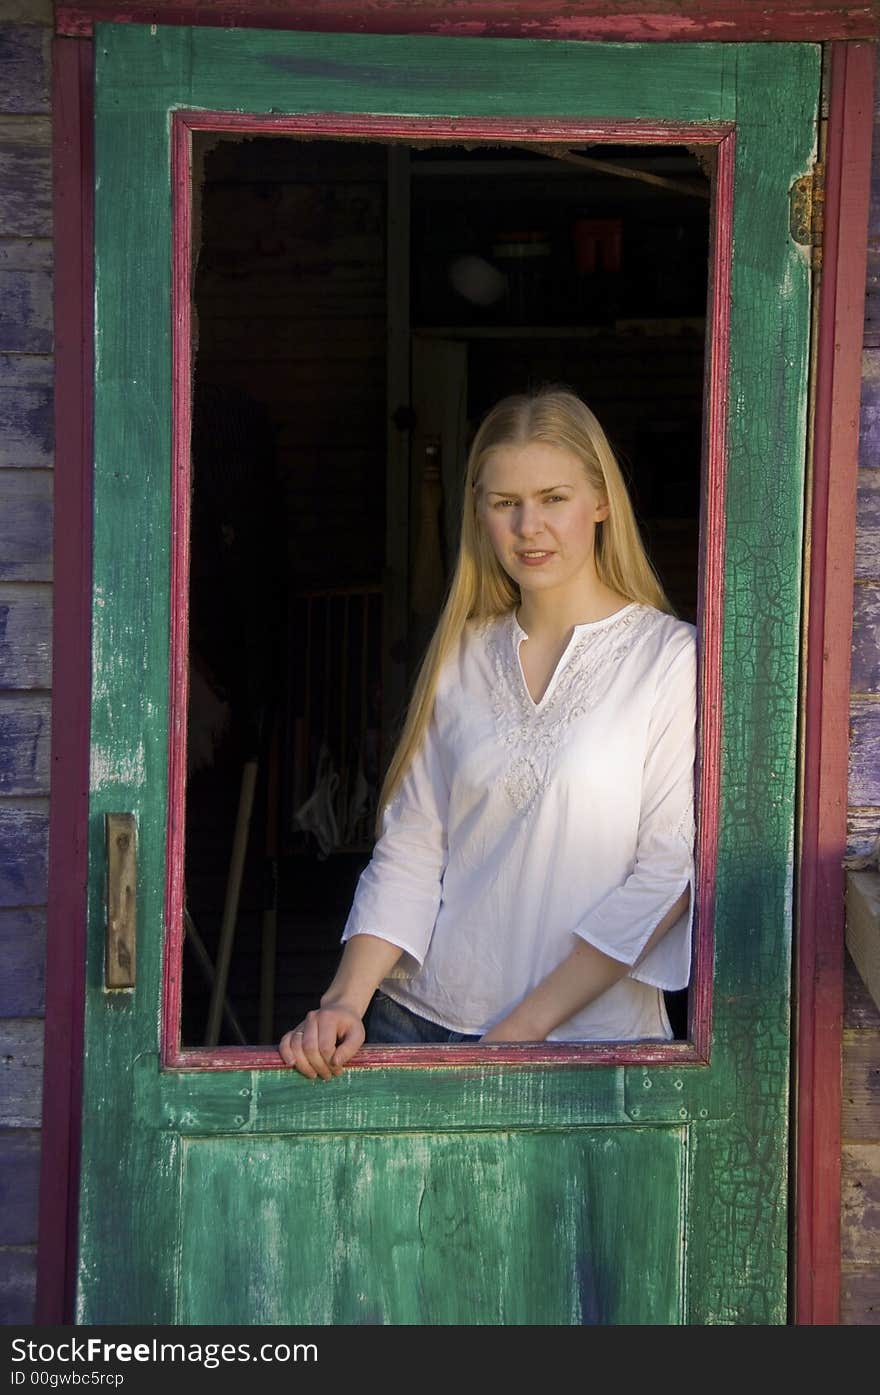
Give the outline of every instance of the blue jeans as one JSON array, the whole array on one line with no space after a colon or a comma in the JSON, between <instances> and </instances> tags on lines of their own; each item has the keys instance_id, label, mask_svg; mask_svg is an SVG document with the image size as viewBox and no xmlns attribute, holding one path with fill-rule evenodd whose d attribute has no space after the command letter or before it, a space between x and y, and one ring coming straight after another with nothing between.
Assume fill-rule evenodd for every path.
<instances>
[{"instance_id":1,"label":"blue jeans","mask_svg":"<svg viewBox=\"0 0 880 1395\"><path fill-rule=\"evenodd\" d=\"M366 1018L366 1044L449 1044L478 1041L480 1036L465 1034L451 1030L418 1015L377 990Z\"/></svg>"}]
</instances>

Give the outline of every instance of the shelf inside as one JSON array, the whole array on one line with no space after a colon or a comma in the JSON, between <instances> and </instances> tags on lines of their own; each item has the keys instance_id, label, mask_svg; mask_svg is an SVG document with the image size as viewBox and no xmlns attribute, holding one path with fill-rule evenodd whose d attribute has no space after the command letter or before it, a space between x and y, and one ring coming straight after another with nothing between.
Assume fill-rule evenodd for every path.
<instances>
[{"instance_id":1,"label":"shelf inside","mask_svg":"<svg viewBox=\"0 0 880 1395\"><path fill-rule=\"evenodd\" d=\"M622 319L603 324L583 325L515 325L509 324L413 325L412 334L426 337L452 339L475 338L490 339L541 339L592 338L604 336L658 337L703 336L705 332L705 316Z\"/></svg>"}]
</instances>

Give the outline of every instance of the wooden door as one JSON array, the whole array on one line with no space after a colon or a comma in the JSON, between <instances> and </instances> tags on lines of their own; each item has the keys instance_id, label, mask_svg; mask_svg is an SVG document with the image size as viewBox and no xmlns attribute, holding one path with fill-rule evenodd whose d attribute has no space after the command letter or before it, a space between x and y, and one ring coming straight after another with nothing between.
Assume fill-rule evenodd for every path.
<instances>
[{"instance_id":1,"label":"wooden door","mask_svg":"<svg viewBox=\"0 0 880 1395\"><path fill-rule=\"evenodd\" d=\"M96 251L97 295L92 743L85 1085L77 1320L81 1323L778 1323L786 1320L788 1083L799 627L809 305L809 262L790 234L790 187L813 159L819 79L819 49L806 45L631 45L305 34L124 25L96 29ZM701 588L701 724L698 940L689 1041L663 1045L370 1049L337 1082L315 1085L277 1066L272 1050L181 1052L178 1041L184 678L189 319L186 294L190 258L180 206L192 126L321 132L380 139L620 141L701 145L716 161ZM133 814L137 833L135 986L106 987L105 814Z\"/></svg>"}]
</instances>

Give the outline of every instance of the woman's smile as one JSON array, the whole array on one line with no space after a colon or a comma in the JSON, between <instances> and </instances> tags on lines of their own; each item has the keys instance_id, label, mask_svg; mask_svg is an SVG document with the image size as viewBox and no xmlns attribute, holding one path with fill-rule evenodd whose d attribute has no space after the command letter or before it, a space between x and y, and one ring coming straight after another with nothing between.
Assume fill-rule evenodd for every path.
<instances>
[{"instance_id":1,"label":"woman's smile","mask_svg":"<svg viewBox=\"0 0 880 1395\"><path fill-rule=\"evenodd\" d=\"M519 560L528 566L539 566L547 562L555 555L549 551L521 551L517 553Z\"/></svg>"}]
</instances>

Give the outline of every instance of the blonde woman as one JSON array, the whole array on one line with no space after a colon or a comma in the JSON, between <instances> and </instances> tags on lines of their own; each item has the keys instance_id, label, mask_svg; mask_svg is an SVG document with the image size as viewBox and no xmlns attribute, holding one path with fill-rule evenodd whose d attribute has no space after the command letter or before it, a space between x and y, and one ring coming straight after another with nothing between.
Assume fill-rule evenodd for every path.
<instances>
[{"instance_id":1,"label":"blonde woman","mask_svg":"<svg viewBox=\"0 0 880 1395\"><path fill-rule=\"evenodd\" d=\"M688 983L694 878L695 629L675 617L642 547L623 477L599 423L585 404L568 390L553 388L505 399L489 412L475 435L468 462L460 551L450 592L416 684L407 721L381 793L378 843L359 882L347 924L340 967L317 1007L279 1043L281 1059L311 1079L338 1076L366 1039L371 1043L662 1040L672 1036L662 994Z\"/></svg>"}]
</instances>

